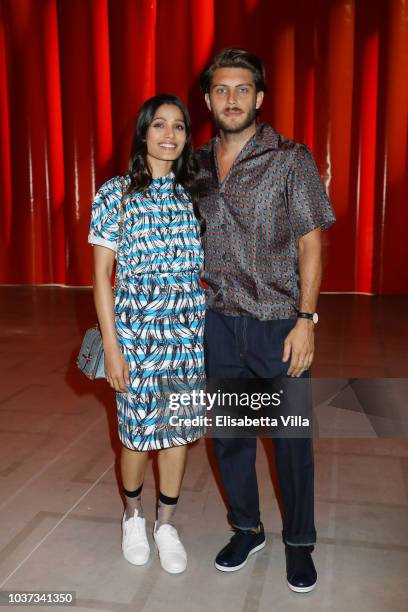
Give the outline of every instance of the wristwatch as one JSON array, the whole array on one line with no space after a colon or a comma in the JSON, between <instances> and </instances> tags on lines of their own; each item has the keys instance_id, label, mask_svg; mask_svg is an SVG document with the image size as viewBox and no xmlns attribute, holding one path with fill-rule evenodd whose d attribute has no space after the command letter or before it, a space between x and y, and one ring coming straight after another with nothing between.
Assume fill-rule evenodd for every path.
<instances>
[{"instance_id":1,"label":"wristwatch","mask_svg":"<svg viewBox=\"0 0 408 612\"><path fill-rule=\"evenodd\" d=\"M317 324L319 319L317 312L311 313L301 312L297 312L297 318L303 318L307 319L312 320L314 324Z\"/></svg>"}]
</instances>

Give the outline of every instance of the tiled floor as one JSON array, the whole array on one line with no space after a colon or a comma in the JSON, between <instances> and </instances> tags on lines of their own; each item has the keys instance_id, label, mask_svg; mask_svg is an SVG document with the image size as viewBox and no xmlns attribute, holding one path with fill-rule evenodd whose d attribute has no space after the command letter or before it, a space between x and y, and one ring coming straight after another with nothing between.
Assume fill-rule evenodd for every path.
<instances>
[{"instance_id":1,"label":"tiled floor","mask_svg":"<svg viewBox=\"0 0 408 612\"><path fill-rule=\"evenodd\" d=\"M0 589L5 590L74 590L77 594L76 610L159 612L243 611L402 612L408 609L408 438L377 438L375 424L354 408L347 412L351 420L341 421L347 410L322 402L316 411L321 437L315 439L316 479L316 519L319 539L314 556L320 579L314 592L304 595L292 593L285 584L284 553L280 538L281 522L271 477L271 442L259 442L258 467L263 518L269 544L240 571L226 576L213 568L213 557L229 537L222 500L213 475L214 464L209 440L193 445L177 516L189 557L188 572L174 577L163 572L154 553L146 566L138 568L128 564L120 554L120 522L123 505L119 494L117 460L118 452L113 395L103 381L90 383L75 369L74 360L83 329L94 321L91 291L58 288L2 287L0 293L2 308L1 330L0 451ZM408 364L406 316L408 297L378 298L330 295L321 297L315 376L345 379L352 377L408 377ZM150 465L144 491L144 505L151 528L154 515L155 491L153 472ZM349 437L354 430L360 437Z\"/></svg>"}]
</instances>

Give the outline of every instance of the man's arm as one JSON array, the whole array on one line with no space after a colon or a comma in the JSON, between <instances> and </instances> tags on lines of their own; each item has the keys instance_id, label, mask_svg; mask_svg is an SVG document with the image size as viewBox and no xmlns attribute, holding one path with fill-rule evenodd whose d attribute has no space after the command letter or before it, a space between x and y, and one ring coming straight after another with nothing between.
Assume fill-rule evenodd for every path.
<instances>
[{"instance_id":1,"label":"man's arm","mask_svg":"<svg viewBox=\"0 0 408 612\"><path fill-rule=\"evenodd\" d=\"M321 229L317 228L301 237L298 242L298 258L300 281L300 302L299 311L313 313L316 309L320 288L322 273ZM314 354L314 324L312 320L300 318L285 340L283 358L284 363L291 357L288 375L298 377L311 366Z\"/></svg>"}]
</instances>

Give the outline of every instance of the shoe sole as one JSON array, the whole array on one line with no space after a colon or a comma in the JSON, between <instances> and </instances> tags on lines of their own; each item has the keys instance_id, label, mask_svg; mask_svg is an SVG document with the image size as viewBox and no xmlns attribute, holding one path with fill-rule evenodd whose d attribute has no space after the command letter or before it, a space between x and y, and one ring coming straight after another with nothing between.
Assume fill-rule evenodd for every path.
<instances>
[{"instance_id":1,"label":"shoe sole","mask_svg":"<svg viewBox=\"0 0 408 612\"><path fill-rule=\"evenodd\" d=\"M308 587L296 587L290 584L288 580L287 583L287 584L290 589L295 592L300 593L306 593L312 591L316 586L317 582L316 582L312 585Z\"/></svg>"},{"instance_id":2,"label":"shoe sole","mask_svg":"<svg viewBox=\"0 0 408 612\"><path fill-rule=\"evenodd\" d=\"M186 571L187 567L180 570L174 571L169 571L169 570L165 568L161 565L162 569L167 573L171 574L172 575L180 574Z\"/></svg>"},{"instance_id":3,"label":"shoe sole","mask_svg":"<svg viewBox=\"0 0 408 612\"><path fill-rule=\"evenodd\" d=\"M262 543L252 549L248 554L245 560L239 565L232 567L228 567L222 566L216 563L217 562L214 563L216 568L217 569L224 572L231 572L236 571L240 569L245 566L250 556L255 553L264 548L266 543L266 538Z\"/></svg>"},{"instance_id":4,"label":"shoe sole","mask_svg":"<svg viewBox=\"0 0 408 612\"><path fill-rule=\"evenodd\" d=\"M150 556L150 555L147 557L146 561L140 562L141 563L136 563L128 558L122 550L123 556L123 558L129 563L136 566L141 566L147 564L149 560Z\"/></svg>"}]
</instances>

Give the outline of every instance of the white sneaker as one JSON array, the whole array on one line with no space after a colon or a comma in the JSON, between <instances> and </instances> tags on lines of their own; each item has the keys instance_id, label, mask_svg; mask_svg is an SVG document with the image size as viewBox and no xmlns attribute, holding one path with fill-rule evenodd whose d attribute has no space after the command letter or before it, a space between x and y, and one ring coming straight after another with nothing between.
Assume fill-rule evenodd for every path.
<instances>
[{"instance_id":1,"label":"white sneaker","mask_svg":"<svg viewBox=\"0 0 408 612\"><path fill-rule=\"evenodd\" d=\"M172 574L184 572L187 566L187 554L183 545L180 540L176 529L171 524L163 524L157 530L157 520L154 527L153 535L159 554L161 566L166 571Z\"/></svg>"},{"instance_id":2,"label":"white sneaker","mask_svg":"<svg viewBox=\"0 0 408 612\"><path fill-rule=\"evenodd\" d=\"M150 548L146 533L146 523L145 518L142 518L137 515L137 510L135 510L133 517L126 519L126 512L124 513L122 521L122 550L124 558L129 562L135 565L142 565L147 563L149 556Z\"/></svg>"}]
</instances>

